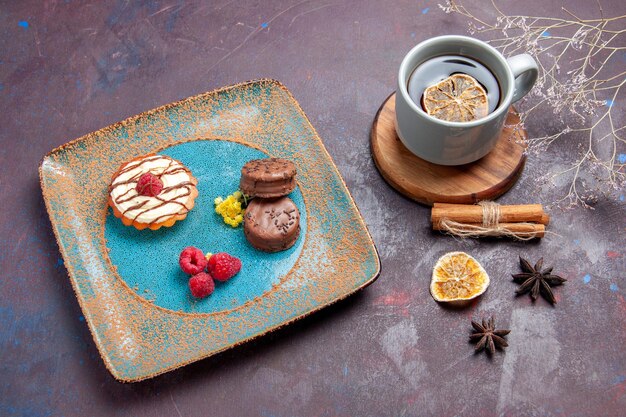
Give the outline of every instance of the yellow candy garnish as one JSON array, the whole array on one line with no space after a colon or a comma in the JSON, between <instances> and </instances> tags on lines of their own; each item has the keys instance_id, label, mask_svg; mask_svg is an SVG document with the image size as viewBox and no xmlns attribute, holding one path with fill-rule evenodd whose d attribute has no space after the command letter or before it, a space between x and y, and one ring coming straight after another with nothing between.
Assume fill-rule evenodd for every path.
<instances>
[{"instance_id":1,"label":"yellow candy garnish","mask_svg":"<svg viewBox=\"0 0 626 417\"><path fill-rule=\"evenodd\" d=\"M242 206L242 202L243 196L241 192L237 191L225 198L218 197L214 200L216 213L220 214L223 218L224 222L234 228L238 227L243 221L243 215L245 210Z\"/></svg>"}]
</instances>

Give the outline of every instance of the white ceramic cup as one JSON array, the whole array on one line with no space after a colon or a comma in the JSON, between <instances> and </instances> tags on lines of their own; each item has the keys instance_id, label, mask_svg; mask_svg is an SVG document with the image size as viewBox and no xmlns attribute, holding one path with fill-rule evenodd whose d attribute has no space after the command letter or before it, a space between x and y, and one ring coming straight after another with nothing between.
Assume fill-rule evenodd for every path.
<instances>
[{"instance_id":1,"label":"white ceramic cup","mask_svg":"<svg viewBox=\"0 0 626 417\"><path fill-rule=\"evenodd\" d=\"M528 93L537 79L538 67L533 58L526 53L506 59L493 47L479 40L463 36L440 36L423 41L412 49L404 58L400 66L395 101L396 131L403 144L413 153L419 157L433 163L443 165L460 165L476 161L489 153L495 145L502 131L510 105ZM444 55L459 55L476 60L489 69L496 78L500 87L500 102L494 111L483 118L468 122L452 122L441 120L429 115L409 97L408 81L415 68L430 59Z\"/></svg>"}]
</instances>

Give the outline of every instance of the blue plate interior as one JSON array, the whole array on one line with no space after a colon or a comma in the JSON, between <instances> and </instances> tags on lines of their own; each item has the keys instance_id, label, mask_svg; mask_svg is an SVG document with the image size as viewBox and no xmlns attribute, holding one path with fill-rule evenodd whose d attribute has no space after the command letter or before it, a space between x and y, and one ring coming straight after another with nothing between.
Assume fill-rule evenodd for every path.
<instances>
[{"instance_id":1,"label":"blue plate interior","mask_svg":"<svg viewBox=\"0 0 626 417\"><path fill-rule=\"evenodd\" d=\"M263 158L269 156L259 150L239 143L222 140L199 140L169 147L160 152L184 163L198 180L198 196L194 208L185 219L176 223L173 227L140 231L126 226L109 211L105 225L105 237L111 261L117 268L119 276L140 296L163 308L186 313L211 313L232 309L262 295L290 271L301 253L306 231L306 212L302 195L298 187L290 196L300 211L301 233L295 245L288 250L271 254L256 250L246 241L242 225L236 228L226 225L214 210L214 199L218 196L225 197L238 189L241 169L248 160ZM180 270L178 263L179 254L186 246L195 246L206 252L227 252L241 259L243 267L239 274L225 283L217 282L214 294L199 301L191 296L188 286L189 276Z\"/></svg>"}]
</instances>

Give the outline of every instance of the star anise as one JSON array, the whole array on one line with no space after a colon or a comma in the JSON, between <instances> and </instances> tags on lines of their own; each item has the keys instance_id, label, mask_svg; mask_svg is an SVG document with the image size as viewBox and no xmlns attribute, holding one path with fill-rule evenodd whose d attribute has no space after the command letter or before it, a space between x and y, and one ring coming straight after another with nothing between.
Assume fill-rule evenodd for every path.
<instances>
[{"instance_id":1,"label":"star anise","mask_svg":"<svg viewBox=\"0 0 626 417\"><path fill-rule=\"evenodd\" d=\"M475 347L475 351L479 352L486 348L488 353L493 354L496 348L502 349L508 346L508 344L504 338L511 331L506 329L496 330L495 327L494 318L492 317L487 320L483 319L482 324L472 320L471 323L474 329L474 333L470 337L470 341L474 342L478 341Z\"/></svg>"},{"instance_id":2,"label":"star anise","mask_svg":"<svg viewBox=\"0 0 626 417\"><path fill-rule=\"evenodd\" d=\"M553 267L542 270L543 264L543 257L533 266L526 260L520 256L520 265L523 273L515 274L512 275L514 281L521 284L515 293L519 295L524 294L530 291L530 296L535 301L540 293L548 301L553 304L557 302L552 291L551 286L560 285L568 280L557 275L552 274Z\"/></svg>"}]
</instances>

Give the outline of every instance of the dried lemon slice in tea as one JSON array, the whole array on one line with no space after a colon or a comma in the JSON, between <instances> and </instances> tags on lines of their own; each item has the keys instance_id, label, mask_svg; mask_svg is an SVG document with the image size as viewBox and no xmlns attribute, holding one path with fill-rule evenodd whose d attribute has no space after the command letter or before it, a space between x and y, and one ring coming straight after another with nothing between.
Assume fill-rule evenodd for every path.
<instances>
[{"instance_id":1,"label":"dried lemon slice in tea","mask_svg":"<svg viewBox=\"0 0 626 417\"><path fill-rule=\"evenodd\" d=\"M427 88L424 92L423 104L425 109L428 114L439 119L454 122L467 122L485 117L488 113L488 101L487 94L483 87L471 76L464 74L454 74L440 82Z\"/></svg>"},{"instance_id":2,"label":"dried lemon slice in tea","mask_svg":"<svg viewBox=\"0 0 626 417\"><path fill-rule=\"evenodd\" d=\"M471 256L463 252L451 252L442 256L437 262L433 270L430 288L431 294L436 301L445 302L460 301L464 301L472 299L484 293L489 285L489 276L481 265Z\"/></svg>"}]
</instances>

